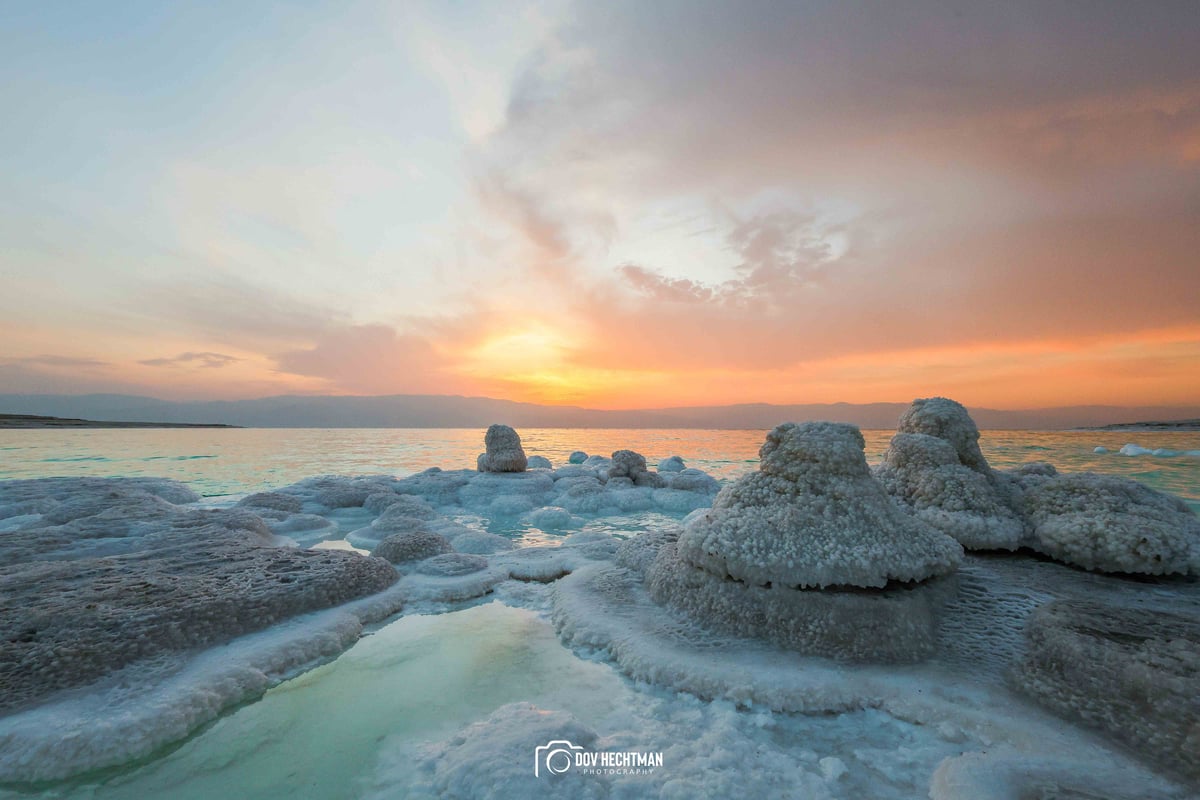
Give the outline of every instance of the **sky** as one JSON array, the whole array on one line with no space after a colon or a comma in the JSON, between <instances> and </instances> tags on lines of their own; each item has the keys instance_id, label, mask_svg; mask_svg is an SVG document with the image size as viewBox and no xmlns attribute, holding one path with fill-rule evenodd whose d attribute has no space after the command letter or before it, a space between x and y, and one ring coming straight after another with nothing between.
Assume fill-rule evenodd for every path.
<instances>
[{"instance_id":1,"label":"sky","mask_svg":"<svg viewBox=\"0 0 1200 800\"><path fill-rule=\"evenodd\" d=\"M0 45L0 393L122 392L174 399L232 399L284 394L461 394L608 409L737 403L901 402L941 393L973 406L1014 409L1083 404L1200 404L1200 4L1189 2L687 2L238 2L24 3L5 8Z\"/></svg>"}]
</instances>

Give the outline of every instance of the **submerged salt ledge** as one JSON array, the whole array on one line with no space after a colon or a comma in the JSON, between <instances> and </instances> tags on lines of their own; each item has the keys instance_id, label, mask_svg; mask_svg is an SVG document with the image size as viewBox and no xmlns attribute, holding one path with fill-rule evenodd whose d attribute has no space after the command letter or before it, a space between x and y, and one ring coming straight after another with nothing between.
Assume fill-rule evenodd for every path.
<instances>
[{"instance_id":1,"label":"submerged salt ledge","mask_svg":"<svg viewBox=\"0 0 1200 800\"><path fill-rule=\"evenodd\" d=\"M1038 662L1036 609L1050 602L1103 597L1120 606L1136 606L1149 592L1166 615L1194 614L1200 600L1193 582L1134 583L1018 556L962 559L962 547L980 547L1020 523L1019 543L1064 541L1056 558L1095 570L1121 566L1152 574L1196 570L1194 516L1160 495L1035 466L1007 473L992 470L978 450L978 434L951 401L917 401L876 479L866 466L858 433L845 425L780 426L764 446L763 469L718 493L718 482L673 456L652 470L637 452L614 451L612 459L576 452L557 470L529 457L518 471L432 469L406 478L321 476L240 500L234 509L194 512L195 495L171 482L117 485L118 503L93 502L79 485L58 483L40 492L0 483L0 519L8 531L41 531L58 560L95 557L142 558L181 518L208 520L181 528L207 539L213 522L251 537L249 547L286 554L335 536L384 558L339 554L347 563L384 565L394 583L383 591L197 652L170 649L0 720L0 781L51 780L147 755L308 665L336 656L372 625L392 615L455 611L486 596L549 614L563 642L665 692L618 682L596 694L621 701L607 711L571 702L584 683L548 696L509 697L419 744L383 745L370 791L382 796L554 796L558 783L531 781L532 736L564 734L616 750L654 743L667 750L664 771L654 778L607 777L571 785L574 796L727 796L736 789L771 796L797 791L810 796L972 797L1104 791L1111 797L1184 797L1187 792L1081 728L1062 722L1011 691L1006 677L1014 666L1054 663L1054 649ZM1124 706L1148 673L1141 669L1065 702L1049 676L1013 684L1049 709L1124 740L1174 777L1193 778L1185 730L1196 715L1183 684L1169 713L1142 720L1135 738L1119 736ZM874 757L850 731L838 750L809 752L803 743L835 723L820 721L765 763L755 725L789 727L794 713L879 714L878 722L920 733L923 749ZM110 796L130 796L155 763L122 775ZM493 531L537 530L543 544L523 546ZM625 540L591 528L599 517L624 520ZM823 657L912 662L884 667L841 664L797 652ZM16 536L23 558L40 558L31 533ZM487 450L512 455L514 439L503 433ZM1163 529L1145 541L1129 533L1149 524ZM599 675L592 665L568 679L586 682ZM544 657L566 664L590 664L545 650ZM340 662L311 680L331 681ZM1175 654L1189 664L1199 647ZM662 715L645 716L646 697ZM113 525L121 536L95 538ZM206 733L181 752L210 741Z\"/></svg>"}]
</instances>

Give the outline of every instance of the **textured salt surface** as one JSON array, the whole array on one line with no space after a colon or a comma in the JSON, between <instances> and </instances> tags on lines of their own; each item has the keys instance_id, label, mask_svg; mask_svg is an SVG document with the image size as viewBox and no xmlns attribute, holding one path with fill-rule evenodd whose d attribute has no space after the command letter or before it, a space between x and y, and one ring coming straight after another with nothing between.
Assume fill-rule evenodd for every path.
<instances>
[{"instance_id":1,"label":"textured salt surface","mask_svg":"<svg viewBox=\"0 0 1200 800\"><path fill-rule=\"evenodd\" d=\"M733 795L831 797L1191 797L1107 737L1104 698L1085 728L1069 708L1061 720L1012 689L1011 669L1032 654L1023 626L1036 608L1052 601L1103 600L1121 609L1157 608L1196 617L1197 587L1190 579L1132 579L1088 573L1026 555L968 556L953 578L958 588L933 619L934 651L925 662L902 666L850 666L781 650L743 630L704 626L652 602L642 575L678 534L681 516L712 502L716 481L669 458L654 473L635 455L563 457L559 468L510 473L432 470L407 478L321 476L206 516L230 529L257 531L258 547L287 539L307 545L376 547L393 537L436 534L456 551L391 567L395 585L359 601L283 622L199 653L170 651L134 662L96 683L0 720L0 766L11 776L51 777L158 754L158 758L36 789L45 797L362 797L727 797ZM148 493L130 504L144 524L118 525L119 537L94 537L111 523L48 522L35 498L0 495L0 531L75 526L50 552L136 552L178 512L162 509L193 498ZM556 781L532 779L533 748L550 737L574 738L605 750L662 750L665 767L651 775L567 775ZM404 607L404 616L360 640L369 625ZM346 650L339 658L272 689L281 679ZM260 701L229 712L229 707L267 691ZM161 749L216 719L167 753Z\"/></svg>"}]
</instances>

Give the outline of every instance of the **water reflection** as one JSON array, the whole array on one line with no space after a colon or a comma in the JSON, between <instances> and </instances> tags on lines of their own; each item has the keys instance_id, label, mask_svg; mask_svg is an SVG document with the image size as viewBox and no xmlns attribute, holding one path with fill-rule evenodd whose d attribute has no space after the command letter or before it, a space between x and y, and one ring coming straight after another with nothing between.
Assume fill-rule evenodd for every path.
<instances>
[{"instance_id":1,"label":"water reflection","mask_svg":"<svg viewBox=\"0 0 1200 800\"><path fill-rule=\"evenodd\" d=\"M221 496L279 487L316 474L410 474L434 466L448 469L473 467L484 437L481 429L96 429L88 430L0 430L0 479L53 476L162 476L184 481L204 495ZM1117 452L1125 443L1183 451L1200 449L1200 433L1062 432L985 431L981 447L993 465L1003 468L1034 460L1048 460L1064 471L1091 470L1133 478L1200 502L1200 457L1121 456ZM725 480L754 468L765 431L753 430L529 429L521 431L527 454L544 456L562 465L574 449L606 455L621 447L643 452L652 465L669 455L680 455L690 464ZM893 433L889 430L865 431L867 460L877 463ZM1097 445L1109 448L1110 454L1094 454Z\"/></svg>"}]
</instances>

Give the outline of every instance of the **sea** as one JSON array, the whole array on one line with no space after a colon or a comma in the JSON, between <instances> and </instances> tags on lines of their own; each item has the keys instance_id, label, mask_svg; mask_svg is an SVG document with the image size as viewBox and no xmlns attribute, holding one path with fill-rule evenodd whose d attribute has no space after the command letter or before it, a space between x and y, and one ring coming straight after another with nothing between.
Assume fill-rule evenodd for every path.
<instances>
[{"instance_id":1,"label":"sea","mask_svg":"<svg viewBox=\"0 0 1200 800\"><path fill-rule=\"evenodd\" d=\"M456 469L473 467L484 442L482 429L370 429L198 428L194 429L160 429L0 430L0 480L57 476L154 476L180 480L204 497L217 499L276 488L319 474L388 474L401 477L433 467ZM1182 497L1200 509L1200 432L1022 431L983 431L980 447L996 469L1045 460L1064 472L1092 471L1132 478ZM756 468L765 430L521 429L526 454L545 456L556 466L566 463L571 451L608 455L618 448L642 452L651 466L672 454L724 481ZM865 430L867 461L878 463L894 431Z\"/></svg>"}]
</instances>

